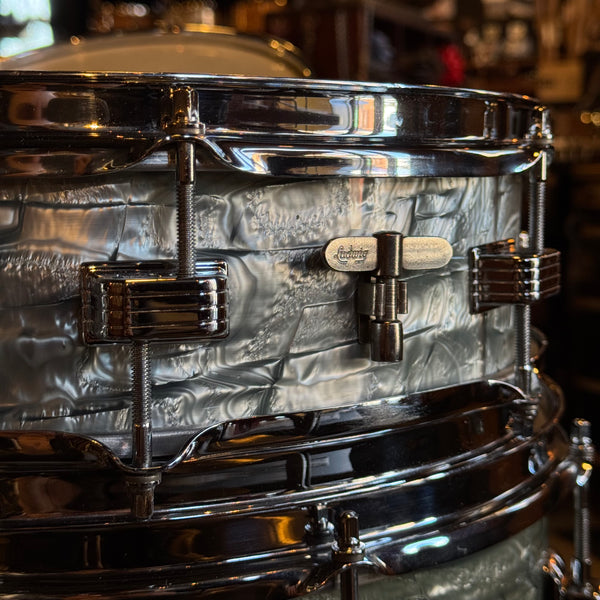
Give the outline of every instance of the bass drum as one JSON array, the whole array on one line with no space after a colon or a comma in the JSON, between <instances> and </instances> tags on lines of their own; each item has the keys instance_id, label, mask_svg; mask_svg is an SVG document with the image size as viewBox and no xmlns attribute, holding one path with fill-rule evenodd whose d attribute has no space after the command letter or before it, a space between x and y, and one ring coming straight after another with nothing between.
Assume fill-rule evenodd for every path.
<instances>
[{"instance_id":1,"label":"bass drum","mask_svg":"<svg viewBox=\"0 0 600 600\"><path fill-rule=\"evenodd\" d=\"M520 233L521 175L537 167L547 154L546 110L528 98L472 91L361 83L170 74L18 72L0 72L0 173L2 178L0 246L0 355L2 428L0 436L0 591L9 598L258 598L386 596L447 598L502 597L539 598L544 516L569 478L566 441L557 421L561 408L560 392L535 371L526 390L515 385L513 309L488 294L498 261L522 262L514 238ZM488 286L477 284L480 261Z\"/></svg>"},{"instance_id":2,"label":"bass drum","mask_svg":"<svg viewBox=\"0 0 600 600\"><path fill-rule=\"evenodd\" d=\"M112 72L125 72L171 73L175 72L264 77L309 77L312 71L304 62L297 48L287 41L239 34L229 28L200 25L195 32L168 33L154 32L87 39L73 38L71 42L6 60L0 64L4 70L66 71L89 72L93 71Z\"/></svg>"}]
</instances>

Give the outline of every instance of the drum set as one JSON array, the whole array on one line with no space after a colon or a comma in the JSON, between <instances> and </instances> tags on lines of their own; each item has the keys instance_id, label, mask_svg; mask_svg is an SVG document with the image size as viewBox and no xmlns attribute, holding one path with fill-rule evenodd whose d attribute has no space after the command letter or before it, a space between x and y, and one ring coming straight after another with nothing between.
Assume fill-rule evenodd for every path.
<instances>
[{"instance_id":1,"label":"drum set","mask_svg":"<svg viewBox=\"0 0 600 600\"><path fill-rule=\"evenodd\" d=\"M0 442L0 589L3 597L18 600L180 598L449 599L594 597L590 576L587 493L594 455L589 423L577 421L569 440L561 429L562 393L535 364L545 340L531 325L531 305L559 291L560 256L544 244L545 187L553 150L548 109L529 97L469 90L306 79L296 53L282 42L267 43L262 53L245 38L214 33L162 38L168 51L152 70L146 35L124 38L125 48L105 48L118 61L100 71L102 46L94 46L90 62L84 44L5 63L0 75L0 319L1 421ZM548 551L546 515L560 496L573 490L576 498L576 554L569 574L559 556ZM231 49L226 61L208 74L204 57L214 47ZM522 196L528 196L528 223L521 223ZM146 61L139 69L131 61L136 51Z\"/></svg>"}]
</instances>

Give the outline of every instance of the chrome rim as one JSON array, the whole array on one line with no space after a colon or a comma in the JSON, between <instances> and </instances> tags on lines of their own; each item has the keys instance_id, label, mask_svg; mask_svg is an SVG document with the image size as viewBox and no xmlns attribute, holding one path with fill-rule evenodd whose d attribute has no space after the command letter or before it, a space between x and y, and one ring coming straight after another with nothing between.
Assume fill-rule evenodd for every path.
<instances>
[{"instance_id":1,"label":"chrome rim","mask_svg":"<svg viewBox=\"0 0 600 600\"><path fill-rule=\"evenodd\" d=\"M230 168L250 173L302 177L345 175L389 177L474 175L488 176L523 172L540 161L540 149L549 147L551 138L546 109L531 98L459 89L293 79L266 79L180 75L93 73L0 72L0 175L50 175L73 176L107 172L134 166L168 167L168 159L162 149L175 140L161 122L163 100L172 88L190 87L198 97L198 115L202 128L183 137L199 143L199 168Z\"/></svg>"}]
</instances>

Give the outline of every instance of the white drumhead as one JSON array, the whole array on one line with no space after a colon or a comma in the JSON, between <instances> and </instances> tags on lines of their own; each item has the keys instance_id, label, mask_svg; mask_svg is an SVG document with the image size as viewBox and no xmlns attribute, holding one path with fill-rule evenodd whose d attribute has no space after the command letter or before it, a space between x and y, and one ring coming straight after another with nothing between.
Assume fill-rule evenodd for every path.
<instances>
[{"instance_id":1,"label":"white drumhead","mask_svg":"<svg viewBox=\"0 0 600 600\"><path fill-rule=\"evenodd\" d=\"M284 41L239 35L225 27L217 30L174 34L156 33L131 34L84 40L74 39L72 43L59 45L1 62L1 67L8 70L133 72L152 73L189 73L262 77L307 77L311 72L300 58L292 45Z\"/></svg>"}]
</instances>

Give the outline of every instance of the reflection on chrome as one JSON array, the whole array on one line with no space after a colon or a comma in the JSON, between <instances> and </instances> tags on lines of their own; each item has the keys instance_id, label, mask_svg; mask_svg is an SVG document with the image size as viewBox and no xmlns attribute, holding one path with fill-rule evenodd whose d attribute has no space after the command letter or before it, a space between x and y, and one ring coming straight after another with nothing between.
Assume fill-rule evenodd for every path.
<instances>
[{"instance_id":1,"label":"reflection on chrome","mask_svg":"<svg viewBox=\"0 0 600 600\"><path fill-rule=\"evenodd\" d=\"M217 164L259 174L302 176L333 175L392 177L409 176L497 175L522 172L535 163L535 153L551 144L545 109L528 98L476 92L415 88L409 86L279 79L274 80L188 75L185 81L198 97L198 111L205 133L190 137L210 147L212 160L199 159L198 167L213 170ZM74 175L99 173L135 166L161 146L174 142L160 123L162 91L173 83L172 77L160 74L0 72L0 151L31 154L43 147L47 154L43 167L34 175ZM76 146L79 154L89 156L83 173L76 171L64 154ZM24 174L5 162L3 174ZM302 157L312 153L311 164L307 168ZM297 152L292 154L282 149L291 144ZM323 150L327 152L313 153L314 147Z\"/></svg>"},{"instance_id":2,"label":"reflection on chrome","mask_svg":"<svg viewBox=\"0 0 600 600\"><path fill-rule=\"evenodd\" d=\"M406 545L402 550L403 554L410 555L417 555L421 551L425 549L436 548L442 548L450 543L450 538L446 536L437 536L430 538Z\"/></svg>"}]
</instances>

